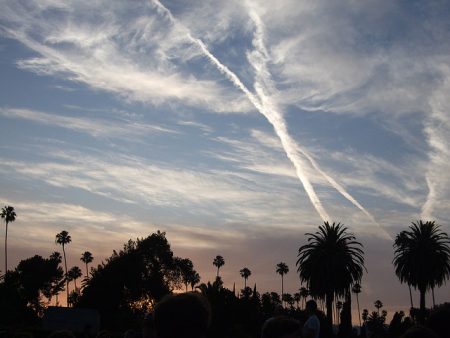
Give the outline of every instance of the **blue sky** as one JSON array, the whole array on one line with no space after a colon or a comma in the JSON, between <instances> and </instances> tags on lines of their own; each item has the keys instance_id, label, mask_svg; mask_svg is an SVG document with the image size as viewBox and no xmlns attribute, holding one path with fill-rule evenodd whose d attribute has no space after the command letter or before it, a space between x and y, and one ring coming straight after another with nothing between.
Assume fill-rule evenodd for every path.
<instances>
[{"instance_id":1,"label":"blue sky","mask_svg":"<svg viewBox=\"0 0 450 338\"><path fill-rule=\"evenodd\" d=\"M227 284L240 283L238 272L245 264L253 271L252 277L264 291L279 287L274 264L285 260L291 268L287 285L292 293L300 286L295 273L296 250L306 241L303 233L313 231L325 219L344 222L365 246L368 272L364 279L362 303L369 308L379 298L392 310L408 305L407 288L401 286L394 275L392 265L392 237L418 218L436 220L448 233L450 218L450 130L450 45L449 1L350 1L335 3L324 1L251 1L143 2L95 1L1 1L0 19L0 174L0 202L15 206L19 217L10 230L9 247L13 264L35 252L46 254L55 249L54 235L65 228L74 238L69 250L72 264L78 264L78 256L85 250L92 251L98 262L128 239L144 236L158 229L165 230L176 254L191 257L205 281L213 277L212 259L217 253L225 256L224 279ZM438 301L448 301L448 286L437 293Z\"/></svg>"}]
</instances>

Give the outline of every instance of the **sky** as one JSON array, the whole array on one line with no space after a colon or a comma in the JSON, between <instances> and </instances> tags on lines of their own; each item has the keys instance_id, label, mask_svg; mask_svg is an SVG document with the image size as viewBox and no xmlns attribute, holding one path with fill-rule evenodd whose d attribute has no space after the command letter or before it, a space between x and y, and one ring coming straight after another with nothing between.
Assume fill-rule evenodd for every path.
<instances>
[{"instance_id":1,"label":"sky","mask_svg":"<svg viewBox=\"0 0 450 338\"><path fill-rule=\"evenodd\" d=\"M280 290L280 278L275 272L275 265L283 260L289 267L284 290L293 293L301 286L295 266L298 248L308 240L304 233L312 233L326 220L344 223L364 246L367 271L362 281L361 308L374 309L373 302L379 298L389 312L410 307L408 289L398 281L393 268L393 238L417 219L434 220L450 233L450 20L450 1L233 1L206 0L182 2L178 1L40 0L32 1L0 0L0 204L15 206L18 218L8 229L9 267L36 253L46 255L57 249L55 234L66 229L73 239L67 249L69 265L80 265L79 256L86 250L92 251L97 265L130 238L144 237L159 229L165 232L175 254L192 259L204 282L214 278L213 258L220 253L226 260L221 272L226 286L243 287L238 270L247 266L252 272L248 282L262 291ZM450 301L450 286L436 290L436 302Z\"/></svg>"}]
</instances>

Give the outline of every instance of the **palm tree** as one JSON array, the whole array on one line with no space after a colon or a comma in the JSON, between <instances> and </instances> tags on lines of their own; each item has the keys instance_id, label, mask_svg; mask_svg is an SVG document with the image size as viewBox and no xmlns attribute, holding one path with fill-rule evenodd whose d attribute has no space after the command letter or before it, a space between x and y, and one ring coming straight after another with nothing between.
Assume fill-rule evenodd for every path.
<instances>
[{"instance_id":1,"label":"palm tree","mask_svg":"<svg viewBox=\"0 0 450 338\"><path fill-rule=\"evenodd\" d=\"M380 300L376 300L374 304L375 308L377 308L378 312L378 317L380 314L380 308L384 307L383 306L383 304Z\"/></svg>"},{"instance_id":2,"label":"palm tree","mask_svg":"<svg viewBox=\"0 0 450 338\"><path fill-rule=\"evenodd\" d=\"M72 281L74 281L75 291L77 291L77 289L76 280L82 276L82 272L80 268L77 266L73 266L68 272L68 279Z\"/></svg>"},{"instance_id":3,"label":"palm tree","mask_svg":"<svg viewBox=\"0 0 450 338\"><path fill-rule=\"evenodd\" d=\"M240 275L243 279L244 277L244 289L246 289L246 282L248 278L251 274L251 272L248 268L244 267L244 268L240 270Z\"/></svg>"},{"instance_id":4,"label":"palm tree","mask_svg":"<svg viewBox=\"0 0 450 338\"><path fill-rule=\"evenodd\" d=\"M347 228L338 222L331 225L327 222L324 223L315 234L308 233L308 243L299 248L297 264L299 276L302 282L306 282L311 294L321 298L325 298L327 314L327 320L330 328L333 323L333 303L335 296L345 296L350 290L351 285L361 280L365 268L364 263L363 252L361 243L357 242L353 234L347 232Z\"/></svg>"},{"instance_id":5,"label":"palm tree","mask_svg":"<svg viewBox=\"0 0 450 338\"><path fill-rule=\"evenodd\" d=\"M10 206L6 206L2 208L1 216L4 220L6 224L5 243L5 277L8 270L7 257L7 243L8 229L8 225L10 222L14 222L17 216L15 212L14 207Z\"/></svg>"},{"instance_id":6,"label":"palm tree","mask_svg":"<svg viewBox=\"0 0 450 338\"><path fill-rule=\"evenodd\" d=\"M86 278L89 278L88 268L88 264L92 262L94 258L90 252L89 251L85 251L82 255L80 259L84 264L85 262L86 270Z\"/></svg>"},{"instance_id":7,"label":"palm tree","mask_svg":"<svg viewBox=\"0 0 450 338\"><path fill-rule=\"evenodd\" d=\"M189 284L190 282L191 290L193 291L196 284L198 284L200 281L200 276L198 272L194 272L191 276L190 274Z\"/></svg>"},{"instance_id":8,"label":"palm tree","mask_svg":"<svg viewBox=\"0 0 450 338\"><path fill-rule=\"evenodd\" d=\"M299 304L302 298L301 294L299 293L301 292L298 292L294 293L294 299L296 303L297 307L298 310L299 308Z\"/></svg>"},{"instance_id":9,"label":"palm tree","mask_svg":"<svg viewBox=\"0 0 450 338\"><path fill-rule=\"evenodd\" d=\"M355 283L352 288L352 292L355 293L357 301L358 312L358 316L360 325L360 329L362 325L361 322L361 315L360 310L359 299L358 294L361 293L361 285L359 283Z\"/></svg>"},{"instance_id":10,"label":"palm tree","mask_svg":"<svg viewBox=\"0 0 450 338\"><path fill-rule=\"evenodd\" d=\"M276 265L276 273L281 275L281 294L283 299L284 291L284 275L288 273L289 271L288 265L283 262L281 262Z\"/></svg>"},{"instance_id":11,"label":"palm tree","mask_svg":"<svg viewBox=\"0 0 450 338\"><path fill-rule=\"evenodd\" d=\"M68 276L67 263L65 249L65 245L69 244L71 241L71 237L67 231L64 230L59 233L56 236L55 242L60 245L62 245L63 254L65 267L66 283L67 304L69 304L69 283Z\"/></svg>"},{"instance_id":12,"label":"palm tree","mask_svg":"<svg viewBox=\"0 0 450 338\"><path fill-rule=\"evenodd\" d=\"M219 271L221 267L225 264L224 258L222 256L218 255L214 258L213 263L213 265L217 267L217 278L219 275Z\"/></svg>"},{"instance_id":13,"label":"palm tree","mask_svg":"<svg viewBox=\"0 0 450 338\"><path fill-rule=\"evenodd\" d=\"M436 286L441 286L450 276L450 240L447 234L441 231L439 226L433 221L424 222L420 220L410 225L409 230L404 230L397 235L394 244L395 254L393 262L395 267L395 272L401 283L405 283L418 289L420 294L420 302L419 321L423 323L425 314L425 296L427 290Z\"/></svg>"},{"instance_id":14,"label":"palm tree","mask_svg":"<svg viewBox=\"0 0 450 338\"><path fill-rule=\"evenodd\" d=\"M306 299L309 295L309 291L306 287L302 287L299 289L300 293L300 294L303 300L302 301L302 308L304 308Z\"/></svg>"}]
</instances>

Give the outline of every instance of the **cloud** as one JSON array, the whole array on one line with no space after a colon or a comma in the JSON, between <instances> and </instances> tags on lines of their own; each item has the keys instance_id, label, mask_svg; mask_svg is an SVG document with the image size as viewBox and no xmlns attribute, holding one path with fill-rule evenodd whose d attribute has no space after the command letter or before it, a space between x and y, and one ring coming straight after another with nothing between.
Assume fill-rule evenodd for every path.
<instances>
[{"instance_id":1,"label":"cloud","mask_svg":"<svg viewBox=\"0 0 450 338\"><path fill-rule=\"evenodd\" d=\"M50 113L27 109L17 108L0 107L0 115L8 118L28 120L41 124L63 128L79 132L86 133L94 137L111 137L132 136L137 137L152 133L176 133L176 131L160 126L142 123L138 124L130 121L119 120L115 121L111 119L99 119L82 117L62 116L64 115Z\"/></svg>"},{"instance_id":2,"label":"cloud","mask_svg":"<svg viewBox=\"0 0 450 338\"><path fill-rule=\"evenodd\" d=\"M17 3L9 3L5 5L0 18L4 35L18 40L40 56L18 61L18 67L41 74L59 76L89 85L94 88L116 93L127 99L158 104L164 103L175 99L191 105L206 107L210 110L218 112L248 112L250 106L240 94L221 85L212 76L208 79L204 72L199 72L195 75L185 69L190 64L196 64L195 59L197 51L189 47L187 39L178 33L177 28L160 21L150 7L144 4L104 6L100 2L91 3L80 1L61 8L50 15L48 9L54 8L53 3L39 3L25 7ZM98 12L95 6L103 6L102 14L86 16L86 12ZM45 16L47 20L39 20L40 16Z\"/></svg>"}]
</instances>

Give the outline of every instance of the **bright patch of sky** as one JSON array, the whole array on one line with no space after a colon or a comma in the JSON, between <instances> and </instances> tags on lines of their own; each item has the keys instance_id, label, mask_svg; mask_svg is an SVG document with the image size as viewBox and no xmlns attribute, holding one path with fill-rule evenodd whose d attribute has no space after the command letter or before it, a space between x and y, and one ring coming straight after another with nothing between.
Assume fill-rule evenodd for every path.
<instances>
[{"instance_id":1,"label":"bright patch of sky","mask_svg":"<svg viewBox=\"0 0 450 338\"><path fill-rule=\"evenodd\" d=\"M408 306L408 297L389 290L402 289L392 272L392 237L416 218L435 219L449 232L450 219L450 95L450 6L448 1L352 1L331 3L327 1L204 1L192 2L160 1L1 1L0 24L0 202L15 206L19 219L10 227L10 243L14 264L34 251L43 254L55 250L54 235L64 228L72 234L73 265L78 263L78 253L88 249L100 260L131 237L144 236L157 229L166 230L177 254L191 256L205 280L213 278L212 259L217 253L226 257L225 283L239 281L238 271L245 263L262 289L276 289L278 281L273 268L282 259L290 264L289 284L292 292L300 286L294 268L297 248L305 241L304 232L311 232L325 219L344 222L366 246L368 271L364 283L367 308L378 298L394 307ZM444 288L441 301L449 300Z\"/></svg>"}]
</instances>

